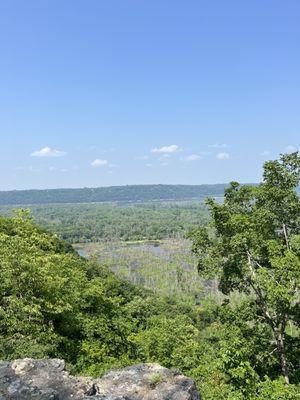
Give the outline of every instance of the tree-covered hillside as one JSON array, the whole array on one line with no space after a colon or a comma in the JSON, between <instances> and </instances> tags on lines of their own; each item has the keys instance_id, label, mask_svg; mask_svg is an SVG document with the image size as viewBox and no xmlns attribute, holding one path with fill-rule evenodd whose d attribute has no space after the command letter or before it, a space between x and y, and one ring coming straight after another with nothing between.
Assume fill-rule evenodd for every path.
<instances>
[{"instance_id":1,"label":"tree-covered hillside","mask_svg":"<svg viewBox=\"0 0 300 400\"><path fill-rule=\"evenodd\" d=\"M134 335L146 329L149 318L162 317L176 318L187 311L172 303L155 297L149 292L143 291L124 281L118 279L105 267L85 260L79 256L68 243L60 241L57 236L49 234L33 224L26 214L22 213L12 219L0 218L0 225L0 354L0 359L12 359L22 357L60 357L66 359L75 370L93 374L98 374L114 366L126 365L136 360L138 351L134 343ZM192 324L192 315L185 317L185 323Z\"/></svg>"},{"instance_id":2,"label":"tree-covered hillside","mask_svg":"<svg viewBox=\"0 0 300 400\"><path fill-rule=\"evenodd\" d=\"M203 199L209 196L216 197L221 197L224 193L224 189L228 186L224 184L217 184L215 185L134 185L92 188L72 189L31 190L9 191L4 191L0 192L0 205L5 205L9 204L14 205L40 204L55 203L80 203L103 202L141 202L165 200L180 200Z\"/></svg>"},{"instance_id":3,"label":"tree-covered hillside","mask_svg":"<svg viewBox=\"0 0 300 400\"><path fill-rule=\"evenodd\" d=\"M278 369L278 360L272 351L272 334L267 330L262 330L260 324L249 324L243 316L255 314L256 310L247 308L239 302L230 304L226 298L221 304L209 298L203 298L197 306L187 306L138 288L115 277L113 273L101 265L83 259L65 242L39 228L24 213L11 218L0 218L0 358L4 360L27 357L57 357L66 359L73 372L96 376L110 369L140 362L157 362L167 367L179 369L196 380L204 400L222 399L227 400L252 399L265 400L298 400L299 388L296 374L289 386L285 386ZM289 356L289 363L297 362L295 350Z\"/></svg>"}]
</instances>

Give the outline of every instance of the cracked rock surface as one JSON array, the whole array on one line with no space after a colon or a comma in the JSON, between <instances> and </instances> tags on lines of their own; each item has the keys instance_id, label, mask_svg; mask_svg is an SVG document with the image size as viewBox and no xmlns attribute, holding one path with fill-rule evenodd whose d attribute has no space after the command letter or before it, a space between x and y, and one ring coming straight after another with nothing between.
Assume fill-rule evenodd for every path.
<instances>
[{"instance_id":1,"label":"cracked rock surface","mask_svg":"<svg viewBox=\"0 0 300 400\"><path fill-rule=\"evenodd\" d=\"M64 361L57 359L45 359L40 360L30 359L22 359L9 362L0 362L0 400L27 400L31 399L40 400L153 400L201 400L193 380L184 376L179 372L173 371L155 364L141 364L110 372L98 379L71 376L66 370Z\"/></svg>"}]
</instances>

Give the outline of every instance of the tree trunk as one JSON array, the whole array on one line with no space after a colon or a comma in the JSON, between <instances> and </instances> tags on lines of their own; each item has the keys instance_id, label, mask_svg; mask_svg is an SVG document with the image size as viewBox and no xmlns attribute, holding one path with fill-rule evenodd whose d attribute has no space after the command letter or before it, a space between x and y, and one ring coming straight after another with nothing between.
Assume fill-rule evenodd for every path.
<instances>
[{"instance_id":1,"label":"tree trunk","mask_svg":"<svg viewBox=\"0 0 300 400\"><path fill-rule=\"evenodd\" d=\"M276 327L274 319L268 309L268 306L261 289L256 283L256 274L255 270L252 265L252 259L251 253L247 250L248 264L251 273L251 277L249 280L250 285L254 291L257 296L257 299L263 313L267 322L273 330L276 343L277 352L279 356L280 365L281 371L285 381L285 385L289 385L289 374L286 357L285 350L284 339L284 335L286 324L287 318L286 314L284 317L280 328ZM289 245L286 233L285 225L283 224L286 240L287 238L287 246Z\"/></svg>"},{"instance_id":2,"label":"tree trunk","mask_svg":"<svg viewBox=\"0 0 300 400\"><path fill-rule=\"evenodd\" d=\"M279 356L281 369L285 382L286 385L289 385L289 374L286 357L285 353L284 338L284 334L281 332L275 331L275 337L277 348L278 354Z\"/></svg>"}]
</instances>

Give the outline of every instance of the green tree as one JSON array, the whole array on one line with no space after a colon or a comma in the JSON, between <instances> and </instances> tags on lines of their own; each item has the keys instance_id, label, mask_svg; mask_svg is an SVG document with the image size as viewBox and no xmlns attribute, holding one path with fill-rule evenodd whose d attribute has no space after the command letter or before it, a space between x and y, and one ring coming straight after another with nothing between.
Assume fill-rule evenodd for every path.
<instances>
[{"instance_id":1,"label":"green tree","mask_svg":"<svg viewBox=\"0 0 300 400\"><path fill-rule=\"evenodd\" d=\"M193 240L193 250L199 258L198 267L200 274L208 276L218 276L220 290L227 295L235 291L244 292L256 311L256 321L252 317L248 317L250 325L258 322L271 331L269 347L273 346L278 358L278 367L287 385L292 377L295 382L299 379L299 369L290 349L297 353L297 345L299 349L299 315L300 249L300 201L296 190L300 179L300 155L296 153L282 155L279 160L265 162L263 181L259 186L243 186L233 181L226 191L224 203L220 204L211 199L207 200L212 216L212 226L208 228L203 227L192 234Z\"/></svg>"}]
</instances>

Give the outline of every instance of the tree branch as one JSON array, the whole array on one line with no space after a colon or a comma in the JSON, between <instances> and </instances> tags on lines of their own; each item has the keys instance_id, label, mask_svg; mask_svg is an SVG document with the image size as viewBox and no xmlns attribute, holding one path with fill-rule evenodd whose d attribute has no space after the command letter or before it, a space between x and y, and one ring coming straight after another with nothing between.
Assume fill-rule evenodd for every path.
<instances>
[{"instance_id":1,"label":"tree branch","mask_svg":"<svg viewBox=\"0 0 300 400\"><path fill-rule=\"evenodd\" d=\"M283 222L282 224L284 236L285 238L287 250L290 250L289 240L288 236L287 227L285 223Z\"/></svg>"}]
</instances>

